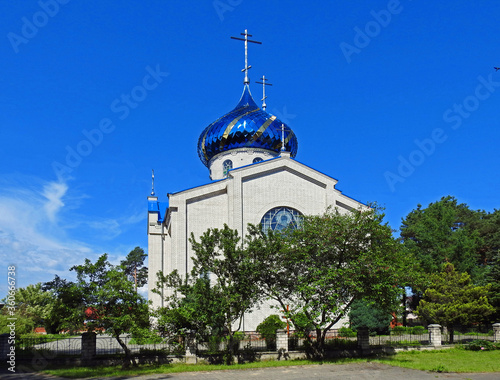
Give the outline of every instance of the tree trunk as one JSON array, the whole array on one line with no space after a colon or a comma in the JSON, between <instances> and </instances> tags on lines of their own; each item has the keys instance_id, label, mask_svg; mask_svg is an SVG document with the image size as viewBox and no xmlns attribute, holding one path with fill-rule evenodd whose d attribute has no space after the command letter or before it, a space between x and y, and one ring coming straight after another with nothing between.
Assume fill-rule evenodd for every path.
<instances>
[{"instance_id":1,"label":"tree trunk","mask_svg":"<svg viewBox=\"0 0 500 380\"><path fill-rule=\"evenodd\" d=\"M314 341L310 336L310 334L307 334L307 340L309 343L309 350L306 350L306 354L310 359L315 360L319 360L323 359L324 355L324 337L322 334L322 330L320 329L316 329L316 340Z\"/></svg>"},{"instance_id":2,"label":"tree trunk","mask_svg":"<svg viewBox=\"0 0 500 380\"><path fill-rule=\"evenodd\" d=\"M132 355L130 350L120 337L119 335L115 335L115 338L121 347L124 349L125 353L125 357L123 365L123 368L128 368L131 364L135 367L137 366L137 362L136 364L134 357Z\"/></svg>"},{"instance_id":3,"label":"tree trunk","mask_svg":"<svg viewBox=\"0 0 500 380\"><path fill-rule=\"evenodd\" d=\"M451 327L448 329L449 335L450 344L453 344L454 340L454 329L455 328Z\"/></svg>"},{"instance_id":4,"label":"tree trunk","mask_svg":"<svg viewBox=\"0 0 500 380\"><path fill-rule=\"evenodd\" d=\"M234 348L235 343L234 342L234 333L232 330L231 325L228 325L227 327L229 339L226 346L226 354L224 360L225 364L230 365L234 364L235 349Z\"/></svg>"}]
</instances>

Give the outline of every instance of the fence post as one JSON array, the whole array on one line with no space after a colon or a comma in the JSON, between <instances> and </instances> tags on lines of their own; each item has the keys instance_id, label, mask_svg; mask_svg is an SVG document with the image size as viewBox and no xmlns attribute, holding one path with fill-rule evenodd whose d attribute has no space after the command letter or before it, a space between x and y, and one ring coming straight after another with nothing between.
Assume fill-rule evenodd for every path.
<instances>
[{"instance_id":1,"label":"fence post","mask_svg":"<svg viewBox=\"0 0 500 380\"><path fill-rule=\"evenodd\" d=\"M437 324L430 324L432 325L428 325L429 337L429 339L430 345L435 346L441 346L441 325Z\"/></svg>"},{"instance_id":2,"label":"fence post","mask_svg":"<svg viewBox=\"0 0 500 380\"><path fill-rule=\"evenodd\" d=\"M369 329L366 327L359 327L357 330L357 344L358 348L362 350L366 350L370 348L369 343Z\"/></svg>"},{"instance_id":3,"label":"fence post","mask_svg":"<svg viewBox=\"0 0 500 380\"><path fill-rule=\"evenodd\" d=\"M285 329L278 329L280 330L276 330L276 350L280 355L280 357L284 355L286 359L286 354L288 351L288 335Z\"/></svg>"},{"instance_id":4,"label":"fence post","mask_svg":"<svg viewBox=\"0 0 500 380\"><path fill-rule=\"evenodd\" d=\"M186 352L185 353L185 360L186 364L196 364L197 362L197 358L196 353L197 349L197 342L195 337L194 334L189 334L187 338L186 336L185 348Z\"/></svg>"},{"instance_id":5,"label":"fence post","mask_svg":"<svg viewBox=\"0 0 500 380\"><path fill-rule=\"evenodd\" d=\"M494 341L495 342L500 342L500 323L495 323L494 325L493 323Z\"/></svg>"},{"instance_id":6,"label":"fence post","mask_svg":"<svg viewBox=\"0 0 500 380\"><path fill-rule=\"evenodd\" d=\"M93 360L96 354L96 333L92 332L86 332L81 334L81 358L82 362L89 362Z\"/></svg>"}]
</instances>

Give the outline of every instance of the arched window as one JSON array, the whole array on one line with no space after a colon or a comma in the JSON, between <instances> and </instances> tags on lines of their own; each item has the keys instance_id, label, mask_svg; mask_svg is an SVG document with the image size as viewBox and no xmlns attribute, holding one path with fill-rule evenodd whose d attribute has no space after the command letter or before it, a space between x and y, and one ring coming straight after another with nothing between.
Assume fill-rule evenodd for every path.
<instances>
[{"instance_id":1,"label":"arched window","mask_svg":"<svg viewBox=\"0 0 500 380\"><path fill-rule=\"evenodd\" d=\"M288 227L296 228L300 226L302 214L298 211L292 208L284 207L277 207L270 210L262 217L261 222L262 227L263 231L271 230L276 231L282 230Z\"/></svg>"},{"instance_id":2,"label":"arched window","mask_svg":"<svg viewBox=\"0 0 500 380\"><path fill-rule=\"evenodd\" d=\"M233 168L233 165L231 160L225 160L223 163L223 174L225 178L228 174L229 170Z\"/></svg>"},{"instance_id":3,"label":"arched window","mask_svg":"<svg viewBox=\"0 0 500 380\"><path fill-rule=\"evenodd\" d=\"M262 161L264 160L260 157L257 157L253 159L253 163L257 163Z\"/></svg>"}]
</instances>

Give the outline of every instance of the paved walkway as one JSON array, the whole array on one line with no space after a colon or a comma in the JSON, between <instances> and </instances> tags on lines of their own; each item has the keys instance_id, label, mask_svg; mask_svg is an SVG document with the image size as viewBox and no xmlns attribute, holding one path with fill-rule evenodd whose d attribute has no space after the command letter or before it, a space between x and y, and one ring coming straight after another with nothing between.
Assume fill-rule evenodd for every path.
<instances>
[{"instance_id":1,"label":"paved walkway","mask_svg":"<svg viewBox=\"0 0 500 380\"><path fill-rule=\"evenodd\" d=\"M468 374L446 373L437 373L406 369L375 363L361 363L355 364L335 365L331 364L300 366L243 370L229 370L205 372L197 372L174 374L160 374L131 377L104 378L111 380L133 379L138 380L159 380L163 379L174 380L227 380L231 379L244 380L266 379L273 380L301 380L305 379L324 380L338 379L347 380L381 379L390 380L450 379L493 380L500 380L500 373ZM62 380L62 378L39 374L11 374L7 371L0 369L0 379L9 380L25 379L30 380ZM96 380L101 378L92 378Z\"/></svg>"}]
</instances>

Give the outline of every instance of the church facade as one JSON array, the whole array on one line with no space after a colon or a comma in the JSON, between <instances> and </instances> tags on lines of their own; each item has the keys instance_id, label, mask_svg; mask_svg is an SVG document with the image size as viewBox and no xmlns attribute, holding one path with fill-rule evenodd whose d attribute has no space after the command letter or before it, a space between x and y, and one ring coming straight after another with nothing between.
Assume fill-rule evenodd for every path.
<instances>
[{"instance_id":1,"label":"church facade","mask_svg":"<svg viewBox=\"0 0 500 380\"><path fill-rule=\"evenodd\" d=\"M197 238L210 228L221 228L226 224L244 237L248 223L257 225L261 223L264 228L281 229L292 223L301 215L320 215L329 207L335 207L346 212L366 206L335 189L337 180L297 161L298 141L293 131L275 116L270 114L255 103L250 92L247 76L245 77L243 93L236 107L203 130L198 141L198 154L201 161L209 170L212 182L207 184L168 195L168 201L164 202L153 194L148 197L148 215L147 222L149 269L149 299L154 307L163 306L164 299L161 295L151 292L157 283L156 272L161 271L166 274L176 269L183 276L192 270L192 250L188 239L193 234ZM261 308L244 316L243 331L253 331L270 314L278 312L271 309L269 304L264 304ZM170 294L168 289L164 289L164 297Z\"/></svg>"}]
</instances>

